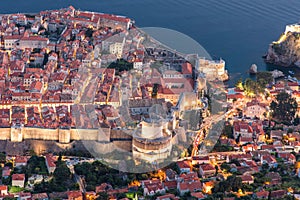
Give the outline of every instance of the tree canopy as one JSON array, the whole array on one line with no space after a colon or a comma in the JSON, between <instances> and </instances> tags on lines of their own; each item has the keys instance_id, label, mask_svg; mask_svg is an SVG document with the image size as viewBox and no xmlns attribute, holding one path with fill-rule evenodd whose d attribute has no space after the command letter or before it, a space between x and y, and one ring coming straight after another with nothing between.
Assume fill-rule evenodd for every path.
<instances>
[{"instance_id":1,"label":"tree canopy","mask_svg":"<svg viewBox=\"0 0 300 200\"><path fill-rule=\"evenodd\" d=\"M253 97L259 94L264 92L265 86L265 85L260 83L260 82L253 80L249 78L247 78L244 83L243 87L244 87L245 94L248 96Z\"/></svg>"},{"instance_id":2,"label":"tree canopy","mask_svg":"<svg viewBox=\"0 0 300 200\"><path fill-rule=\"evenodd\" d=\"M272 111L272 117L280 121L285 122L291 123L295 116L295 114L297 110L298 105L295 99L289 94L285 92L282 92L277 95L275 100L272 101L270 107Z\"/></svg>"},{"instance_id":3,"label":"tree canopy","mask_svg":"<svg viewBox=\"0 0 300 200\"><path fill-rule=\"evenodd\" d=\"M213 192L216 193L220 192L224 193L225 191L229 192L232 191L237 192L240 188L241 190L242 184L242 180L241 178L234 175L228 177L227 180L219 182L213 189Z\"/></svg>"},{"instance_id":4,"label":"tree canopy","mask_svg":"<svg viewBox=\"0 0 300 200\"><path fill-rule=\"evenodd\" d=\"M256 76L256 80L250 79L252 78L247 78L243 83L242 79L239 79L235 85L237 88L242 89L244 90L246 95L252 97L256 96L256 95L264 93L266 85L274 81L272 74L269 72L258 72Z\"/></svg>"},{"instance_id":5,"label":"tree canopy","mask_svg":"<svg viewBox=\"0 0 300 200\"><path fill-rule=\"evenodd\" d=\"M6 154L2 152L0 152L0 163L5 163L6 161Z\"/></svg>"},{"instance_id":6,"label":"tree canopy","mask_svg":"<svg viewBox=\"0 0 300 200\"><path fill-rule=\"evenodd\" d=\"M110 68L115 69L117 73L124 71L129 71L133 69L133 63L130 63L123 59L119 59L115 62L109 63L111 64L107 67Z\"/></svg>"},{"instance_id":7,"label":"tree canopy","mask_svg":"<svg viewBox=\"0 0 300 200\"><path fill-rule=\"evenodd\" d=\"M106 182L110 184L114 187L118 187L125 186L127 185L127 181L124 181L120 176L119 171L116 170L112 168L110 168L99 161L96 161L92 163L83 163L75 165L74 169L77 175L84 175L87 186L92 187L94 187L101 184L102 183Z\"/></svg>"},{"instance_id":8,"label":"tree canopy","mask_svg":"<svg viewBox=\"0 0 300 200\"><path fill-rule=\"evenodd\" d=\"M45 162L45 158L43 157L36 156L32 156L28 161L27 166L25 168L26 171L22 173L26 173L29 177L30 176L33 174L39 174L46 175L48 174L47 169Z\"/></svg>"},{"instance_id":9,"label":"tree canopy","mask_svg":"<svg viewBox=\"0 0 300 200\"><path fill-rule=\"evenodd\" d=\"M69 190L76 190L78 189L78 185L74 183L73 178L72 180L72 175L70 171L65 162L58 160L56 163L56 168L53 174L53 179L47 182L43 180L41 183L37 184L35 184L34 191L35 193L50 192L61 192Z\"/></svg>"},{"instance_id":10,"label":"tree canopy","mask_svg":"<svg viewBox=\"0 0 300 200\"><path fill-rule=\"evenodd\" d=\"M267 71L263 71L265 72L258 72L256 76L256 79L258 83L262 86L266 86L265 85L270 83L273 82L274 79L271 73Z\"/></svg>"},{"instance_id":11,"label":"tree canopy","mask_svg":"<svg viewBox=\"0 0 300 200\"><path fill-rule=\"evenodd\" d=\"M65 184L63 183L67 180L70 180L71 178L71 173L69 169L64 162L60 161L57 161L56 165L57 165L55 170L53 174L55 182L58 184Z\"/></svg>"}]
</instances>

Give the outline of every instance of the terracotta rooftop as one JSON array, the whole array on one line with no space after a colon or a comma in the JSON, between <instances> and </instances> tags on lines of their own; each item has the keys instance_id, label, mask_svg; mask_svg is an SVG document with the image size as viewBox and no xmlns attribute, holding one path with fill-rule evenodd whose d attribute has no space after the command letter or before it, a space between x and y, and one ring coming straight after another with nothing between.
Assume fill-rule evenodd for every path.
<instances>
[{"instance_id":1,"label":"terracotta rooftop","mask_svg":"<svg viewBox=\"0 0 300 200\"><path fill-rule=\"evenodd\" d=\"M179 190L187 190L191 192L195 192L200 190L202 189L202 185L200 181L196 181L194 182L187 182L179 183Z\"/></svg>"},{"instance_id":2,"label":"terracotta rooftop","mask_svg":"<svg viewBox=\"0 0 300 200\"><path fill-rule=\"evenodd\" d=\"M269 191L258 191L260 192L256 192L256 196L259 198L268 198L269 194Z\"/></svg>"},{"instance_id":3,"label":"terracotta rooftop","mask_svg":"<svg viewBox=\"0 0 300 200\"><path fill-rule=\"evenodd\" d=\"M26 156L16 156L15 161L15 163L27 163L28 160Z\"/></svg>"},{"instance_id":4,"label":"terracotta rooftop","mask_svg":"<svg viewBox=\"0 0 300 200\"><path fill-rule=\"evenodd\" d=\"M7 190L8 188L8 186L6 185L0 185L0 191Z\"/></svg>"},{"instance_id":5,"label":"terracotta rooftop","mask_svg":"<svg viewBox=\"0 0 300 200\"><path fill-rule=\"evenodd\" d=\"M189 162L187 161L177 161L177 163L178 167L182 169L185 168L190 168L191 167Z\"/></svg>"},{"instance_id":6,"label":"terracotta rooftop","mask_svg":"<svg viewBox=\"0 0 300 200\"><path fill-rule=\"evenodd\" d=\"M81 191L69 191L67 192L69 200L71 197L71 199L76 198L82 197L82 195Z\"/></svg>"},{"instance_id":7,"label":"terracotta rooftop","mask_svg":"<svg viewBox=\"0 0 300 200\"><path fill-rule=\"evenodd\" d=\"M214 170L216 169L212 166L214 165L208 164L204 164L200 165L200 168L204 171L209 171Z\"/></svg>"},{"instance_id":8,"label":"terracotta rooftop","mask_svg":"<svg viewBox=\"0 0 300 200\"><path fill-rule=\"evenodd\" d=\"M25 174L13 174L12 176L12 180L16 180L21 181L25 180Z\"/></svg>"},{"instance_id":9,"label":"terracotta rooftop","mask_svg":"<svg viewBox=\"0 0 300 200\"><path fill-rule=\"evenodd\" d=\"M49 155L46 155L46 162L47 162L49 167L56 167L55 161L56 161L53 156Z\"/></svg>"}]
</instances>

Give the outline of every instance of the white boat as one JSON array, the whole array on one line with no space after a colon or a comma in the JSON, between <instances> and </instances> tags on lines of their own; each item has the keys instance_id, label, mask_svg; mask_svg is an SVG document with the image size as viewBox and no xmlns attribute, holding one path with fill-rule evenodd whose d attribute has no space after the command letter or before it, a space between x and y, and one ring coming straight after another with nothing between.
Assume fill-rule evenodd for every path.
<instances>
[{"instance_id":1,"label":"white boat","mask_svg":"<svg viewBox=\"0 0 300 200\"><path fill-rule=\"evenodd\" d=\"M288 81L294 82L298 82L298 79L296 77L292 77L289 75L288 77Z\"/></svg>"},{"instance_id":2,"label":"white boat","mask_svg":"<svg viewBox=\"0 0 300 200\"><path fill-rule=\"evenodd\" d=\"M289 71L288 70L289 74L294 75L295 73L293 71Z\"/></svg>"}]
</instances>

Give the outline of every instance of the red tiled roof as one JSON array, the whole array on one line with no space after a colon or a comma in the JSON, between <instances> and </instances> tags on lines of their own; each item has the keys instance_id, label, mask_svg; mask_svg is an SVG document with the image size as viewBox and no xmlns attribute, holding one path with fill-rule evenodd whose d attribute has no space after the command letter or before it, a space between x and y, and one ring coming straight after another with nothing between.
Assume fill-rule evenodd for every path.
<instances>
[{"instance_id":1,"label":"red tiled roof","mask_svg":"<svg viewBox=\"0 0 300 200\"><path fill-rule=\"evenodd\" d=\"M120 193L127 193L128 191L128 189L126 188L122 188L124 189L117 189L109 190L107 193L110 195L112 195Z\"/></svg>"},{"instance_id":2,"label":"red tiled roof","mask_svg":"<svg viewBox=\"0 0 300 200\"><path fill-rule=\"evenodd\" d=\"M157 192L155 191L162 190L164 188L161 182L157 182L159 183L145 184L145 187L149 190L147 191L152 191Z\"/></svg>"},{"instance_id":3,"label":"red tiled roof","mask_svg":"<svg viewBox=\"0 0 300 200\"><path fill-rule=\"evenodd\" d=\"M4 167L2 171L2 176L9 176L10 175L11 169L8 167Z\"/></svg>"},{"instance_id":4,"label":"red tiled roof","mask_svg":"<svg viewBox=\"0 0 300 200\"><path fill-rule=\"evenodd\" d=\"M182 64L182 74L190 74L191 76L192 72L192 65L190 63L186 62L187 63Z\"/></svg>"},{"instance_id":5,"label":"red tiled roof","mask_svg":"<svg viewBox=\"0 0 300 200\"><path fill-rule=\"evenodd\" d=\"M240 176L243 182L244 181L250 182L254 180L253 176L249 175L243 175L241 176Z\"/></svg>"},{"instance_id":6,"label":"red tiled roof","mask_svg":"<svg viewBox=\"0 0 300 200\"><path fill-rule=\"evenodd\" d=\"M240 132L242 128L243 129L247 129L248 134L249 133L253 133L253 130L251 126L247 123L243 121L235 121L233 125L234 126L234 130L238 132Z\"/></svg>"},{"instance_id":7,"label":"red tiled roof","mask_svg":"<svg viewBox=\"0 0 300 200\"><path fill-rule=\"evenodd\" d=\"M282 83L278 83L273 86L277 89L283 89L284 88L284 84Z\"/></svg>"},{"instance_id":8,"label":"red tiled roof","mask_svg":"<svg viewBox=\"0 0 300 200\"><path fill-rule=\"evenodd\" d=\"M15 161L15 163L27 163L28 160L26 156L16 156Z\"/></svg>"},{"instance_id":9,"label":"red tiled roof","mask_svg":"<svg viewBox=\"0 0 300 200\"><path fill-rule=\"evenodd\" d=\"M190 192L194 192L202 189L202 185L200 181L197 181L193 182L185 182L179 183L179 190L183 191L185 190L189 190Z\"/></svg>"},{"instance_id":10,"label":"red tiled roof","mask_svg":"<svg viewBox=\"0 0 300 200\"><path fill-rule=\"evenodd\" d=\"M292 95L299 97L300 97L300 91L293 91Z\"/></svg>"},{"instance_id":11,"label":"red tiled roof","mask_svg":"<svg viewBox=\"0 0 300 200\"><path fill-rule=\"evenodd\" d=\"M216 169L212 166L214 165L208 164L204 164L200 165L200 168L204 171L209 171L214 170Z\"/></svg>"},{"instance_id":12,"label":"red tiled roof","mask_svg":"<svg viewBox=\"0 0 300 200\"><path fill-rule=\"evenodd\" d=\"M96 193L103 192L108 191L106 190L111 190L112 188L113 187L109 184L107 183L103 183L99 186L96 186L96 191L95 189Z\"/></svg>"},{"instance_id":13,"label":"red tiled roof","mask_svg":"<svg viewBox=\"0 0 300 200\"><path fill-rule=\"evenodd\" d=\"M13 174L12 176L12 180L25 180L25 174Z\"/></svg>"},{"instance_id":14,"label":"red tiled roof","mask_svg":"<svg viewBox=\"0 0 300 200\"><path fill-rule=\"evenodd\" d=\"M257 100L252 100L251 102L247 102L247 107L248 107L252 106L257 105L261 107L264 107L265 109L266 105L267 104L261 103Z\"/></svg>"},{"instance_id":15,"label":"red tiled roof","mask_svg":"<svg viewBox=\"0 0 300 200\"><path fill-rule=\"evenodd\" d=\"M185 168L190 168L190 165L188 161L178 161L177 163L178 167L182 169Z\"/></svg>"},{"instance_id":16,"label":"red tiled roof","mask_svg":"<svg viewBox=\"0 0 300 200\"><path fill-rule=\"evenodd\" d=\"M55 160L51 155L46 155L46 162L47 162L49 167L56 167Z\"/></svg>"},{"instance_id":17,"label":"red tiled roof","mask_svg":"<svg viewBox=\"0 0 300 200\"><path fill-rule=\"evenodd\" d=\"M173 181L166 181L163 183L165 188L167 187L169 189L175 189L177 186L177 181L175 180Z\"/></svg>"},{"instance_id":18,"label":"red tiled roof","mask_svg":"<svg viewBox=\"0 0 300 200\"><path fill-rule=\"evenodd\" d=\"M208 156L194 156L193 155L192 160L203 161L209 161L210 160Z\"/></svg>"},{"instance_id":19,"label":"red tiled roof","mask_svg":"<svg viewBox=\"0 0 300 200\"><path fill-rule=\"evenodd\" d=\"M8 186L7 188L7 185L0 185L0 191L7 190Z\"/></svg>"},{"instance_id":20,"label":"red tiled roof","mask_svg":"<svg viewBox=\"0 0 300 200\"><path fill-rule=\"evenodd\" d=\"M240 99L244 98L244 95L240 93L236 93L238 94L227 94L227 99Z\"/></svg>"},{"instance_id":21,"label":"red tiled roof","mask_svg":"<svg viewBox=\"0 0 300 200\"><path fill-rule=\"evenodd\" d=\"M288 86L298 86L298 83L296 82L288 82Z\"/></svg>"},{"instance_id":22,"label":"red tiled roof","mask_svg":"<svg viewBox=\"0 0 300 200\"><path fill-rule=\"evenodd\" d=\"M197 172L190 172L192 173L185 174L181 174L180 177L181 178L186 182L196 181L200 179L199 178Z\"/></svg>"},{"instance_id":23,"label":"red tiled roof","mask_svg":"<svg viewBox=\"0 0 300 200\"><path fill-rule=\"evenodd\" d=\"M130 20L129 18L121 17L109 14L98 14L96 15L100 16L100 20L101 18L103 19L107 19L115 21L117 21L125 23L129 22Z\"/></svg>"},{"instance_id":24,"label":"red tiled roof","mask_svg":"<svg viewBox=\"0 0 300 200\"><path fill-rule=\"evenodd\" d=\"M21 41L23 40L26 41L48 41L48 38L44 38L39 36L31 36L27 37L23 37L19 40Z\"/></svg>"},{"instance_id":25,"label":"red tiled roof","mask_svg":"<svg viewBox=\"0 0 300 200\"><path fill-rule=\"evenodd\" d=\"M21 35L13 35L11 36L5 36L3 37L5 41L6 40L14 40L19 39L23 36Z\"/></svg>"},{"instance_id":26,"label":"red tiled roof","mask_svg":"<svg viewBox=\"0 0 300 200\"><path fill-rule=\"evenodd\" d=\"M269 194L269 191L258 191L260 192L256 192L256 196L259 198L264 198L262 197L267 198Z\"/></svg>"},{"instance_id":27,"label":"red tiled roof","mask_svg":"<svg viewBox=\"0 0 300 200\"><path fill-rule=\"evenodd\" d=\"M274 191L271 191L270 196L271 199L276 198L282 198L285 194L286 196L286 191L284 190L278 190Z\"/></svg>"},{"instance_id":28,"label":"red tiled roof","mask_svg":"<svg viewBox=\"0 0 300 200\"><path fill-rule=\"evenodd\" d=\"M237 155L232 154L234 155L229 155L229 157L232 161L232 159L243 160L252 159L252 158L251 154L235 154Z\"/></svg>"},{"instance_id":29,"label":"red tiled roof","mask_svg":"<svg viewBox=\"0 0 300 200\"><path fill-rule=\"evenodd\" d=\"M279 154L278 152L278 157L288 160L296 160L296 157L291 153L280 152Z\"/></svg>"},{"instance_id":30,"label":"red tiled roof","mask_svg":"<svg viewBox=\"0 0 300 200\"><path fill-rule=\"evenodd\" d=\"M235 87L234 90L234 92L239 93L241 93L245 91L237 87Z\"/></svg>"},{"instance_id":31,"label":"red tiled roof","mask_svg":"<svg viewBox=\"0 0 300 200\"><path fill-rule=\"evenodd\" d=\"M38 194L33 194L32 197L32 199L48 199L48 197L47 193L36 193Z\"/></svg>"},{"instance_id":32,"label":"red tiled roof","mask_svg":"<svg viewBox=\"0 0 300 200\"><path fill-rule=\"evenodd\" d=\"M164 194L166 195L159 196L155 199L159 200L171 199L175 199L175 195L173 194Z\"/></svg>"},{"instance_id":33,"label":"red tiled roof","mask_svg":"<svg viewBox=\"0 0 300 200\"><path fill-rule=\"evenodd\" d=\"M81 191L68 191L67 194L68 194L68 198L77 198L82 197L82 195Z\"/></svg>"},{"instance_id":34,"label":"red tiled roof","mask_svg":"<svg viewBox=\"0 0 300 200\"><path fill-rule=\"evenodd\" d=\"M31 193L29 192L20 192L19 195L19 197L28 197L25 199L31 198Z\"/></svg>"},{"instance_id":35,"label":"red tiled roof","mask_svg":"<svg viewBox=\"0 0 300 200\"><path fill-rule=\"evenodd\" d=\"M205 198L204 194L201 192L192 192L191 195L193 197L198 198L196 199L201 199Z\"/></svg>"},{"instance_id":36,"label":"red tiled roof","mask_svg":"<svg viewBox=\"0 0 300 200\"><path fill-rule=\"evenodd\" d=\"M253 138L245 137L240 137L239 141L242 142L247 142L245 143L249 142L253 142Z\"/></svg>"},{"instance_id":37,"label":"red tiled roof","mask_svg":"<svg viewBox=\"0 0 300 200\"><path fill-rule=\"evenodd\" d=\"M261 145L260 149L261 147L261 150L273 150L276 148L274 146L270 144L269 145L267 144L263 144L265 145Z\"/></svg>"},{"instance_id":38,"label":"red tiled roof","mask_svg":"<svg viewBox=\"0 0 300 200\"><path fill-rule=\"evenodd\" d=\"M262 156L262 159L266 161L268 163L272 163L277 162L275 158L273 156L269 155L264 155L266 156Z\"/></svg>"}]
</instances>

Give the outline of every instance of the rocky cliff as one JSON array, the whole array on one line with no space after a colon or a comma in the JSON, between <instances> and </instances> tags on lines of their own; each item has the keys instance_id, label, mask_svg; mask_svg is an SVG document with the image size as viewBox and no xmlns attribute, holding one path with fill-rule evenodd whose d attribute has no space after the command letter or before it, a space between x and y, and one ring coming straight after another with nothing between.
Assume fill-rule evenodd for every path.
<instances>
[{"instance_id":1,"label":"rocky cliff","mask_svg":"<svg viewBox=\"0 0 300 200\"><path fill-rule=\"evenodd\" d=\"M278 41L271 43L268 50L265 60L268 63L287 67L295 65L300 66L300 33L295 33L289 32L285 34L282 34Z\"/></svg>"}]
</instances>

